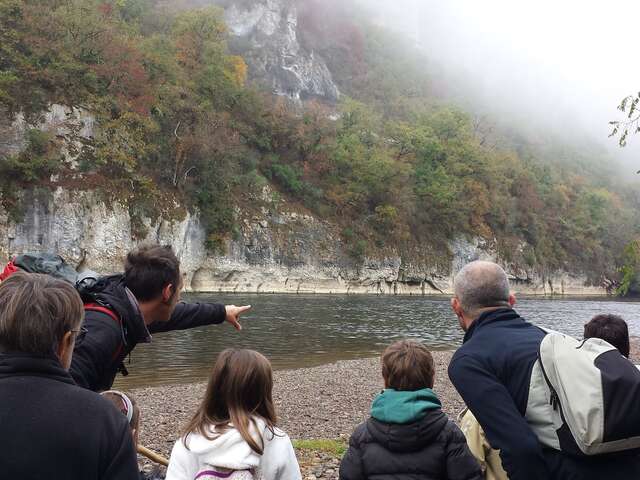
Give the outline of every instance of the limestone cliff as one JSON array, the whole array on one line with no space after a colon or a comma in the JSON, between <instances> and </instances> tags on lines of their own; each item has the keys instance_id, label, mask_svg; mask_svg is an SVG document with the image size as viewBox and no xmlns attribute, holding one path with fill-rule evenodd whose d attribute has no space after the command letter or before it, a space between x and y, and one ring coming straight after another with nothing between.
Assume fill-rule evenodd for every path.
<instances>
[{"instance_id":1,"label":"limestone cliff","mask_svg":"<svg viewBox=\"0 0 640 480\"><path fill-rule=\"evenodd\" d=\"M29 251L56 251L80 269L87 268L104 273L120 271L126 252L142 241L172 244L181 260L187 290L198 291L318 293L433 294L451 293L451 276L466 262L480 258L496 259L495 255L478 241L458 240L451 245L452 258L448 268L416 266L406 263L399 257L352 259L332 226L309 215L297 212L284 205L277 212L264 208L262 212L242 218L238 235L228 241L226 255L211 255L204 247L205 234L196 215L187 214L182 220L146 220L148 233L144 239L134 240L132 234L132 222L126 207L118 203L108 204L96 194L58 189L50 196L32 197L23 221L15 224L0 210L0 260L5 261L17 254ZM536 274L511 267L508 271L516 292L538 294L604 294L601 288L585 286L585 279L562 273L544 278Z\"/></svg>"},{"instance_id":2,"label":"limestone cliff","mask_svg":"<svg viewBox=\"0 0 640 480\"><path fill-rule=\"evenodd\" d=\"M231 35L230 45L236 52L241 54L248 65L250 78L277 95L284 96L296 102L317 98L330 102L336 101L340 93L324 60L313 51L307 51L298 40L298 19L296 3L292 0L257 0L250 2L232 2L225 10L225 20Z\"/></svg>"}]
</instances>

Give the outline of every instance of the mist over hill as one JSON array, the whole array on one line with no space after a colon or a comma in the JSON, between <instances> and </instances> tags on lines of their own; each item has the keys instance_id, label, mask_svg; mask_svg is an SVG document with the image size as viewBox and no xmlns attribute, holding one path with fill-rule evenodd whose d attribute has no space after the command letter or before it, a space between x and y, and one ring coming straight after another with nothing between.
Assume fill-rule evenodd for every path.
<instances>
[{"instance_id":1,"label":"mist over hill","mask_svg":"<svg viewBox=\"0 0 640 480\"><path fill-rule=\"evenodd\" d=\"M582 276L587 283L615 289L625 281L620 269L629 263L630 248L639 233L637 181L597 135L598 129L584 112L601 111L601 101L580 109L561 84L517 48L509 56L494 49L503 37L477 37L468 22L453 30L447 21L457 10L431 2L401 3L389 11L388 2L263 0L168 2L146 0L46 2L0 0L0 103L4 119L0 140L0 189L3 207L11 221L19 223L29 209L33 191L94 190L127 206L136 238L147 238L150 219L198 215L210 256L228 255L231 244L244 236L251 219L286 210L313 217L328 226L328 235L356 271L372 259L399 258L400 264L420 269L448 269L459 240L473 243L508 266L517 278L546 277L563 271ZM52 127L51 106L62 109L58 124ZM496 51L493 64L486 52Z\"/></svg>"}]
</instances>

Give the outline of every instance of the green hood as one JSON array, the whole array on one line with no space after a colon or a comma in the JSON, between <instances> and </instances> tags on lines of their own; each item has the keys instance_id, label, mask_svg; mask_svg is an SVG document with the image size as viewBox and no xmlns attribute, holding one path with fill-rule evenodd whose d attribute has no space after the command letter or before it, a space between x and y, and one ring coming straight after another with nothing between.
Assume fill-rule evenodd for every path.
<instances>
[{"instance_id":1,"label":"green hood","mask_svg":"<svg viewBox=\"0 0 640 480\"><path fill-rule=\"evenodd\" d=\"M386 423L403 424L412 423L424 417L429 410L441 409L441 402L433 391L429 388L425 388L417 391L397 391L393 389L385 389L374 399L371 409L371 416L377 420Z\"/></svg>"}]
</instances>

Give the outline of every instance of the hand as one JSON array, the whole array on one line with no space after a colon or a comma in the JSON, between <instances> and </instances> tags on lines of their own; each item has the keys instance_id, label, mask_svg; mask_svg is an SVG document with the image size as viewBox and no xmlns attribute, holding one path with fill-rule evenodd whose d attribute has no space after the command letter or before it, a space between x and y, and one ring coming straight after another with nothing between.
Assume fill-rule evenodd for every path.
<instances>
[{"instance_id":1,"label":"hand","mask_svg":"<svg viewBox=\"0 0 640 480\"><path fill-rule=\"evenodd\" d=\"M239 320L240 315L246 312L251 309L250 305L245 306L225 305L226 317L226 321L230 323L238 331L243 330Z\"/></svg>"}]
</instances>

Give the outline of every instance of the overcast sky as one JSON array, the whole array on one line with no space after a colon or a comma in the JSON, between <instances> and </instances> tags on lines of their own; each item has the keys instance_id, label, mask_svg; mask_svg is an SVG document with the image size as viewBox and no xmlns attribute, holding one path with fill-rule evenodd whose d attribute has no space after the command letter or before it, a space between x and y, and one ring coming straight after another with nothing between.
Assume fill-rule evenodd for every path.
<instances>
[{"instance_id":1,"label":"overcast sky","mask_svg":"<svg viewBox=\"0 0 640 480\"><path fill-rule=\"evenodd\" d=\"M638 55L637 23L640 19L640 0L457 0L359 0L372 8L385 21L400 27L428 49L430 56L474 80L479 95L486 101L503 106L508 110L526 112L539 119L548 118L555 128L573 130L584 128L595 138L614 152L628 157L633 153L640 161L640 134L630 139L631 146L626 152L612 147L616 141L606 138L610 130L608 122L619 116L616 107L623 97L640 90L640 59Z\"/></svg>"}]
</instances>

